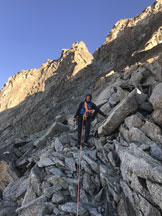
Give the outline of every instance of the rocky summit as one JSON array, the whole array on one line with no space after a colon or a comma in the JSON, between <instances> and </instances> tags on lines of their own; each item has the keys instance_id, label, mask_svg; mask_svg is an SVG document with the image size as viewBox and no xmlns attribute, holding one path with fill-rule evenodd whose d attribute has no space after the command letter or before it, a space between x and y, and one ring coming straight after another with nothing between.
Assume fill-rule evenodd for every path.
<instances>
[{"instance_id":1,"label":"rocky summit","mask_svg":"<svg viewBox=\"0 0 162 216\"><path fill-rule=\"evenodd\" d=\"M73 117L79 104L84 98L87 93L92 93L94 103L106 114L107 118L98 115L92 123L90 134L91 136L88 144L83 144L81 162L80 185L79 216L162 216L162 210L162 0L157 0L154 4L145 9L142 13L135 17L117 22L106 38L104 43L92 55L88 50L84 42L77 42L73 44L71 49L63 49L61 56L58 60L48 60L38 69L24 70L9 78L7 83L3 86L0 92L0 216L72 216L77 214L78 169L80 153L80 148L77 144L77 124L73 121Z\"/></svg>"}]
</instances>

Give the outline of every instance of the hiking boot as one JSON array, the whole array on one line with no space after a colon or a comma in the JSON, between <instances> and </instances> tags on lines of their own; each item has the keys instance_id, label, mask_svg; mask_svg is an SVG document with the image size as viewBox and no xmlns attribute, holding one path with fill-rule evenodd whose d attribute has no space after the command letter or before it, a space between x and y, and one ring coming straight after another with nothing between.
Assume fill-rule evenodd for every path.
<instances>
[{"instance_id":1,"label":"hiking boot","mask_svg":"<svg viewBox=\"0 0 162 216\"><path fill-rule=\"evenodd\" d=\"M80 147L81 141L79 141L81 140L77 141L77 147Z\"/></svg>"}]
</instances>

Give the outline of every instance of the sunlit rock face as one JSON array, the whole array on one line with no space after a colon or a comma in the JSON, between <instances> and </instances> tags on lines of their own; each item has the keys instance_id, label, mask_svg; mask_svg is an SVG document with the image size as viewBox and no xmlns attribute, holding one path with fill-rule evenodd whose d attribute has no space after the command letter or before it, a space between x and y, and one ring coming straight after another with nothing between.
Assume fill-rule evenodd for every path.
<instances>
[{"instance_id":1,"label":"sunlit rock face","mask_svg":"<svg viewBox=\"0 0 162 216\"><path fill-rule=\"evenodd\" d=\"M26 97L45 90L45 81L49 78L55 76L57 73L58 67L60 71L61 70L62 75L67 77L74 76L82 69L92 62L93 58L92 54L89 53L87 48L84 42L81 41L80 43L77 42L73 44L71 49L66 49L68 50L63 49L62 54L62 56L57 60L47 60L44 64L43 63L39 69L35 69L23 70L18 73L14 76L9 78L7 82L3 87L0 93L0 111L14 107L23 101ZM69 67L72 67L70 73L68 73L69 69L62 66L62 64L67 65L65 66L72 65Z\"/></svg>"},{"instance_id":2,"label":"sunlit rock face","mask_svg":"<svg viewBox=\"0 0 162 216\"><path fill-rule=\"evenodd\" d=\"M117 22L109 33L105 40L104 44L94 53L94 57L100 66L100 71L104 70L106 72L114 68L118 69L122 69L126 66L129 66L139 61L147 60L145 59L155 55L153 54L153 48L161 45L162 41L162 1L156 1L153 5L148 7L140 14L133 18L123 19ZM147 52L145 51L152 51L152 52Z\"/></svg>"}]
</instances>

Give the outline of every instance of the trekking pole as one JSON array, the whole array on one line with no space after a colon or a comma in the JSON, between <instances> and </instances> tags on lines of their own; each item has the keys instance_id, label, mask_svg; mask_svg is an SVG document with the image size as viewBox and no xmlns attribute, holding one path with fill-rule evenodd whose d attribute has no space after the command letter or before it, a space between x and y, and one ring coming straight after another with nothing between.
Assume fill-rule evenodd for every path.
<instances>
[{"instance_id":1,"label":"trekking pole","mask_svg":"<svg viewBox=\"0 0 162 216\"><path fill-rule=\"evenodd\" d=\"M79 202L80 188L80 175L81 163L82 149L82 142L83 132L84 118L82 120L82 128L81 133L80 148L80 154L78 168L78 184L77 199L77 216L79 215Z\"/></svg>"}]
</instances>

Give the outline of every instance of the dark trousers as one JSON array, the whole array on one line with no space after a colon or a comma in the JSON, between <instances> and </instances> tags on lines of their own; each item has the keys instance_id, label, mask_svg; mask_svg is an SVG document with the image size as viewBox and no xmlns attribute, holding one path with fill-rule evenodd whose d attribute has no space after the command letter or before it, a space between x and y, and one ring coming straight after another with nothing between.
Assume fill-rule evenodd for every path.
<instances>
[{"instance_id":1,"label":"dark trousers","mask_svg":"<svg viewBox=\"0 0 162 216\"><path fill-rule=\"evenodd\" d=\"M90 129L91 123L90 125L91 120L90 117L87 117L86 120L83 120L83 116L81 115L79 115L78 118L78 143L80 143L81 139L82 125L86 126L85 127L85 136L84 141L87 141L89 137ZM82 122L83 121L85 122Z\"/></svg>"}]
</instances>

